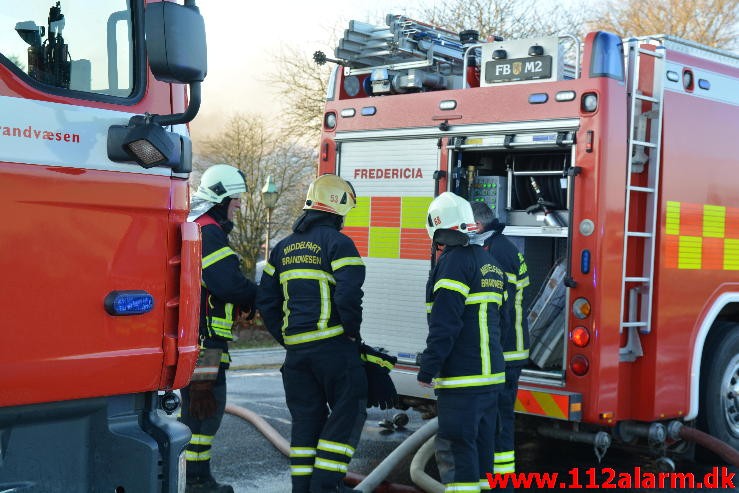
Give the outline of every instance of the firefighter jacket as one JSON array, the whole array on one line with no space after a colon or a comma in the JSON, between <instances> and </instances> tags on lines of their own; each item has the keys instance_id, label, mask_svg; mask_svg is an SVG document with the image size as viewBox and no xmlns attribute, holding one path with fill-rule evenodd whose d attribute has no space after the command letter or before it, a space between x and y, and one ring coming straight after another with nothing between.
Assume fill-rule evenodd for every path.
<instances>
[{"instance_id":1,"label":"firefighter jacket","mask_svg":"<svg viewBox=\"0 0 739 493\"><path fill-rule=\"evenodd\" d=\"M506 277L506 300L503 305L502 315L503 321L501 325L502 329L501 340L507 366L525 366L529 357L530 340L527 320L523 313L523 290L530 284L526 264L523 256L515 245L499 231L495 231L484 243L484 247L501 267Z\"/></svg>"},{"instance_id":2,"label":"firefighter jacket","mask_svg":"<svg viewBox=\"0 0 739 493\"><path fill-rule=\"evenodd\" d=\"M229 244L227 234L221 226L208 211L194 221L201 225L202 247L202 266L201 289L200 332L203 347L224 349L223 363L228 363L227 342L233 339L232 328L239 311L249 312L253 310L256 293L256 285L245 277L241 270L239 257Z\"/></svg>"},{"instance_id":3,"label":"firefighter jacket","mask_svg":"<svg viewBox=\"0 0 739 493\"><path fill-rule=\"evenodd\" d=\"M365 277L365 267L352 240L339 231L341 216L315 211L308 211L297 221L292 234L278 243L272 250L261 279L257 305L267 328L274 338L288 349L308 348L343 335L358 339L362 317L362 287Z\"/></svg>"},{"instance_id":4,"label":"firefighter jacket","mask_svg":"<svg viewBox=\"0 0 739 493\"><path fill-rule=\"evenodd\" d=\"M429 330L426 347L422 355L417 380L428 383L436 376L436 389L440 391L475 392L488 391L505 382L505 365L500 339L500 311L505 287L504 274L488 253L479 244L462 247L446 247L430 276L427 286L426 295Z\"/></svg>"}]
</instances>

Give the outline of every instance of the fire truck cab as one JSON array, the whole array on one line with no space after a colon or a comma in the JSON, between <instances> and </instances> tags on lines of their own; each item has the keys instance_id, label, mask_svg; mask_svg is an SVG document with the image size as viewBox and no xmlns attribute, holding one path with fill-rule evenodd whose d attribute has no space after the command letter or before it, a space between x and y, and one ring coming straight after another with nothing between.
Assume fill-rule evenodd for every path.
<instances>
[{"instance_id":1,"label":"fire truck cab","mask_svg":"<svg viewBox=\"0 0 739 493\"><path fill-rule=\"evenodd\" d=\"M3 341L0 345L0 490L31 492L177 492L184 481L184 449L191 436L188 428L165 415L176 410L179 400L171 391L188 383L198 355L198 320L200 285L200 235L197 225L186 222L189 205L188 179L192 157L186 124L196 115L200 101L199 85L206 73L205 26L193 0L181 4L148 0L33 0L4 4L0 18L0 209L3 213L0 259L4 280L0 313Z\"/></svg>"},{"instance_id":2,"label":"fire truck cab","mask_svg":"<svg viewBox=\"0 0 739 493\"><path fill-rule=\"evenodd\" d=\"M445 190L489 204L525 257L531 284L525 291L524 304L532 341L529 366L522 373L516 411L547 420L538 428L543 434L591 443L601 455L614 438L627 442L641 439L664 450L676 444L673 421L694 424L737 449L739 442L739 197L734 186L739 158L739 55L664 35L623 39L606 32L592 32L582 42L570 36L515 40L478 40L473 32L453 33L400 16L388 15L385 27L352 21L335 51L336 68L329 83L318 172L335 172L354 183L359 206L347 216L345 231L355 240L367 266L362 336L400 358L393 377L406 406L428 407L435 395L415 383L418 356L424 348L427 331L424 296L432 252L425 228L426 209L432 198Z\"/></svg>"}]
</instances>

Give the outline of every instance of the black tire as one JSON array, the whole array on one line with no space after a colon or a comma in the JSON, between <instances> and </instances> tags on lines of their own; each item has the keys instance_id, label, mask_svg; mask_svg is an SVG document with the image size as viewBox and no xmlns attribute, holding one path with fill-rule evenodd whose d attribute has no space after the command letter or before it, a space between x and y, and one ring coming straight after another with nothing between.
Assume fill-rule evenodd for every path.
<instances>
[{"instance_id":1,"label":"black tire","mask_svg":"<svg viewBox=\"0 0 739 493\"><path fill-rule=\"evenodd\" d=\"M733 323L723 323L714 329L720 329L710 340L704 349L702 365L698 423L700 429L739 450L739 324ZM700 453L701 458L710 458L706 454Z\"/></svg>"}]
</instances>

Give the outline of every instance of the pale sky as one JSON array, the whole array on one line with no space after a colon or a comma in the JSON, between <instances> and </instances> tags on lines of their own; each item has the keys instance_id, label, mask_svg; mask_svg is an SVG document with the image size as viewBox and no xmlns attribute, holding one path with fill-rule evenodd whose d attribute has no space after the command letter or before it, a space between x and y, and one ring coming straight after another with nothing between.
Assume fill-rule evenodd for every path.
<instances>
[{"instance_id":1,"label":"pale sky","mask_svg":"<svg viewBox=\"0 0 739 493\"><path fill-rule=\"evenodd\" d=\"M280 52L281 43L303 48L308 55L320 49L333 58L333 46L327 46L332 32L343 33L351 19L380 24L386 13L407 14L409 4L419 5L418 1L400 2L396 0L344 0L340 2L324 0L296 0L279 2L240 0L199 0L197 4L205 20L208 49L208 74L203 84L203 98L199 114L191 126L195 138L202 132L207 135L217 129L219 124L235 113L260 113L267 117L278 110L277 96L266 81L268 74L273 71L271 56Z\"/></svg>"}]
</instances>

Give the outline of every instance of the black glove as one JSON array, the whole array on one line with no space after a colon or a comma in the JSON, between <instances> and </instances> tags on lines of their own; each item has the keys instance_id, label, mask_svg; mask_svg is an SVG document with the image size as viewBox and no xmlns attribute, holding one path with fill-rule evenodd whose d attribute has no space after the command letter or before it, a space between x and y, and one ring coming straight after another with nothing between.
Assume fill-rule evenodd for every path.
<instances>
[{"instance_id":1,"label":"black glove","mask_svg":"<svg viewBox=\"0 0 739 493\"><path fill-rule=\"evenodd\" d=\"M389 373L397 361L397 358L375 349L365 344L361 344L360 349L361 360L363 360L368 383L368 392L367 407L379 407L383 410L395 407L398 401L398 395Z\"/></svg>"},{"instance_id":2,"label":"black glove","mask_svg":"<svg viewBox=\"0 0 739 493\"><path fill-rule=\"evenodd\" d=\"M213 390L213 380L207 381L195 381L190 383L189 390L190 403L189 407L189 411L192 416L199 420L203 420L214 415L216 410L216 402Z\"/></svg>"}]
</instances>

